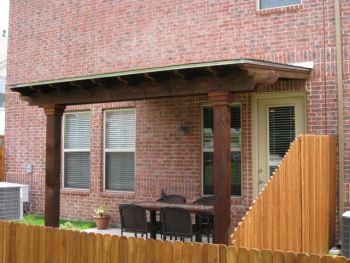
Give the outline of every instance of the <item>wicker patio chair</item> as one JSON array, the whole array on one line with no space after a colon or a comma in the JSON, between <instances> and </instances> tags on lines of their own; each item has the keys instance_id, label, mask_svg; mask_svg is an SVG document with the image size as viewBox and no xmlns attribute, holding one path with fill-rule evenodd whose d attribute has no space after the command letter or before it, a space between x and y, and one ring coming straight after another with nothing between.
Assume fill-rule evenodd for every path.
<instances>
[{"instance_id":1,"label":"wicker patio chair","mask_svg":"<svg viewBox=\"0 0 350 263\"><path fill-rule=\"evenodd\" d=\"M200 228L201 233L206 235L207 237L207 241L209 244L210 240L210 236L213 234L214 226L214 215L212 214L197 214L198 220L200 220L201 221ZM193 202L193 204L204 205L214 205L214 196L204 196L206 197L202 197Z\"/></svg>"},{"instance_id":2,"label":"wicker patio chair","mask_svg":"<svg viewBox=\"0 0 350 263\"><path fill-rule=\"evenodd\" d=\"M175 239L179 238L180 240L184 241L184 238L189 237L193 242L193 235L197 234L200 231L197 231L196 226L192 224L191 216L190 212L186 210L181 208L171 207L166 207L161 209L162 228L163 240L165 240L169 236L171 240L174 236Z\"/></svg>"},{"instance_id":3,"label":"wicker patio chair","mask_svg":"<svg viewBox=\"0 0 350 263\"><path fill-rule=\"evenodd\" d=\"M121 235L123 235L123 232L131 232L135 234L135 237L137 237L137 234L141 234L142 238L146 234L146 238L148 238L148 233L157 229L157 226L151 225L151 223L147 222L147 218L146 209L136 205L132 204L121 204L120 206L119 204L119 209L121 221Z\"/></svg>"},{"instance_id":4,"label":"wicker patio chair","mask_svg":"<svg viewBox=\"0 0 350 263\"><path fill-rule=\"evenodd\" d=\"M157 201L161 202L165 202L170 203L179 204L186 203L186 198L184 196L178 195L167 195L163 197L157 200Z\"/></svg>"}]
</instances>

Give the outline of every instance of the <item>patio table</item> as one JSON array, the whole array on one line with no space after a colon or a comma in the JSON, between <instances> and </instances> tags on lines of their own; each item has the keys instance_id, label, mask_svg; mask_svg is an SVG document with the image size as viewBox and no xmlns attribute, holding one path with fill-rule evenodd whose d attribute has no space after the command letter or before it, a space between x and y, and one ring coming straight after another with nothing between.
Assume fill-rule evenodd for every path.
<instances>
[{"instance_id":1,"label":"patio table","mask_svg":"<svg viewBox=\"0 0 350 263\"><path fill-rule=\"evenodd\" d=\"M156 223L156 211L160 211L161 208L167 207L171 207L182 208L192 213L197 214L212 214L214 213L214 206L210 205L188 204L178 204L162 202L152 201L143 201L139 202L135 202L133 203L144 208L150 211L150 217L151 223L155 225ZM200 233L196 235L196 239L197 243L202 241L202 237ZM200 217L196 215L196 224L200 227L201 222ZM156 231L152 231L151 234L151 238L156 239Z\"/></svg>"}]
</instances>

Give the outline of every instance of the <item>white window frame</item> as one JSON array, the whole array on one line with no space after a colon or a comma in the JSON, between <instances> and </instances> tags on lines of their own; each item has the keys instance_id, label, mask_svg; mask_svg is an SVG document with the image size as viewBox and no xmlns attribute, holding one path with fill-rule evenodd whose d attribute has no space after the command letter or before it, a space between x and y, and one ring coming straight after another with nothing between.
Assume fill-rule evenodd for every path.
<instances>
[{"instance_id":1,"label":"white window frame","mask_svg":"<svg viewBox=\"0 0 350 263\"><path fill-rule=\"evenodd\" d=\"M104 110L103 127L103 191L107 192L134 193L135 193L136 170L136 131L137 119L136 108L122 108L118 109L108 109ZM130 148L124 149L126 148L108 149L106 147L106 116L108 112L119 111L129 111L131 110L135 111L134 112L135 118L135 139L134 137L135 142L134 143L135 147L134 148ZM118 190L106 189L106 153L110 153L111 152L134 152L134 191Z\"/></svg>"},{"instance_id":2,"label":"white window frame","mask_svg":"<svg viewBox=\"0 0 350 263\"><path fill-rule=\"evenodd\" d=\"M261 10L271 10L281 8L296 6L298 6L303 4L303 0L300 0L300 3L296 4L292 4L275 7L267 8L260 8L261 4L260 4L262 0L256 0L256 10L260 11Z\"/></svg>"},{"instance_id":3,"label":"white window frame","mask_svg":"<svg viewBox=\"0 0 350 263\"><path fill-rule=\"evenodd\" d=\"M91 142L91 112L87 110L85 111L73 111L65 112L62 119L63 123L62 128L62 141L61 139L62 145L62 187L63 189L81 191L89 191L90 187L90 182L89 183L89 188L85 188L65 187L65 153L68 152L89 152L89 156L90 156ZM80 113L90 113L90 145L89 149L78 149L80 148L74 149L65 149L65 120L67 115L72 114L78 114ZM90 175L90 173L88 177L90 181Z\"/></svg>"},{"instance_id":4,"label":"white window frame","mask_svg":"<svg viewBox=\"0 0 350 263\"><path fill-rule=\"evenodd\" d=\"M204 109L205 107L209 107L213 108L213 106L209 104L206 104L201 106L201 196L211 196L207 194L204 194L204 168L203 170L204 164L204 153L207 152L214 152L214 148L204 148L204 124L203 119ZM242 154L242 130L243 132L242 125L242 103L240 102L234 102L230 104L230 108L231 107L239 106L240 110L241 133L240 144L241 147L239 148L234 147L230 147L230 152L240 152L241 154L241 195L231 195L231 198L240 198L243 196L242 179L242 159L243 161ZM231 139L230 141L230 146L231 144Z\"/></svg>"}]
</instances>

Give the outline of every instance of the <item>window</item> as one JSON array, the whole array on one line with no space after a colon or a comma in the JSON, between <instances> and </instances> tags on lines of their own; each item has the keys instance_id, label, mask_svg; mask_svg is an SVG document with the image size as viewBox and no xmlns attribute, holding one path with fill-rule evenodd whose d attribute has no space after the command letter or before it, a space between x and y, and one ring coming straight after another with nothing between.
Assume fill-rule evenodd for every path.
<instances>
[{"instance_id":1,"label":"window","mask_svg":"<svg viewBox=\"0 0 350 263\"><path fill-rule=\"evenodd\" d=\"M301 0L259 0L259 9L264 9L275 8L279 7L288 6L292 5L301 4Z\"/></svg>"},{"instance_id":2,"label":"window","mask_svg":"<svg viewBox=\"0 0 350 263\"><path fill-rule=\"evenodd\" d=\"M268 131L269 145L269 172L271 176L289 148L290 147L290 143L294 141L296 135L295 128L295 106L277 106L275 107L269 107L268 111L269 133Z\"/></svg>"},{"instance_id":3,"label":"window","mask_svg":"<svg viewBox=\"0 0 350 263\"><path fill-rule=\"evenodd\" d=\"M111 110L105 112L105 190L130 191L134 191L135 163L135 139L136 117L136 113L134 109L124 109L120 110Z\"/></svg>"},{"instance_id":4,"label":"window","mask_svg":"<svg viewBox=\"0 0 350 263\"><path fill-rule=\"evenodd\" d=\"M240 106L236 105L231 107L231 194L235 196L241 196L241 119ZM203 194L206 195L213 194L213 153L214 145L213 122L213 109L210 107L204 107L203 110Z\"/></svg>"},{"instance_id":5,"label":"window","mask_svg":"<svg viewBox=\"0 0 350 263\"><path fill-rule=\"evenodd\" d=\"M4 79L1 75L0 77L0 93L5 93L5 77Z\"/></svg>"},{"instance_id":6,"label":"window","mask_svg":"<svg viewBox=\"0 0 350 263\"><path fill-rule=\"evenodd\" d=\"M89 189L89 175L90 153L90 112L75 112L73 113L68 113L64 114L64 161L64 188L70 188Z\"/></svg>"}]
</instances>

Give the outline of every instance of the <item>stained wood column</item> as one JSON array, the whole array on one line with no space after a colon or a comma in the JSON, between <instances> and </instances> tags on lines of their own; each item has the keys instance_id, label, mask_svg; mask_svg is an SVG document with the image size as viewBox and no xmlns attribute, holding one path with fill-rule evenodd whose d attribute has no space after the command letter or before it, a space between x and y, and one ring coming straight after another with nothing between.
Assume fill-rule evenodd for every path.
<instances>
[{"instance_id":1,"label":"stained wood column","mask_svg":"<svg viewBox=\"0 0 350 263\"><path fill-rule=\"evenodd\" d=\"M59 227L60 196L60 168L61 146L61 125L63 112L65 107L61 105L45 105L44 110L47 118L46 133L46 153L45 188L45 226L55 227Z\"/></svg>"},{"instance_id":2,"label":"stained wood column","mask_svg":"<svg viewBox=\"0 0 350 263\"><path fill-rule=\"evenodd\" d=\"M214 194L215 198L214 207L214 238L213 242L219 244L228 244L228 236L231 219L231 172L230 149L230 139L231 117L231 109L229 96L229 92L225 91L219 91L217 92L212 92L208 94L211 103L213 107L214 117Z\"/></svg>"}]
</instances>

